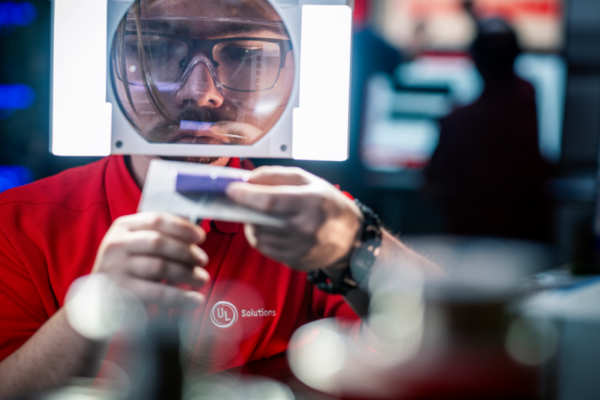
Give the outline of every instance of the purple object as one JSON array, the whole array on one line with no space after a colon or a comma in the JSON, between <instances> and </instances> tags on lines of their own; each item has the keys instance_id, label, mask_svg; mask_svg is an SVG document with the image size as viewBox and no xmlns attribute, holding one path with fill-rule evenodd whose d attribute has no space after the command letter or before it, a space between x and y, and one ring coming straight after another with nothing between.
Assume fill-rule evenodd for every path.
<instances>
[{"instance_id":1,"label":"purple object","mask_svg":"<svg viewBox=\"0 0 600 400\"><path fill-rule=\"evenodd\" d=\"M182 120L180 123L180 129L182 130L201 131L207 131L216 123L212 122L204 122L194 121Z\"/></svg>"},{"instance_id":2,"label":"purple object","mask_svg":"<svg viewBox=\"0 0 600 400\"><path fill-rule=\"evenodd\" d=\"M194 194L206 193L215 194L224 194L227 186L233 182L244 182L244 178L236 178L205 175L196 175L192 174L178 173L176 181L176 191L181 193Z\"/></svg>"}]
</instances>

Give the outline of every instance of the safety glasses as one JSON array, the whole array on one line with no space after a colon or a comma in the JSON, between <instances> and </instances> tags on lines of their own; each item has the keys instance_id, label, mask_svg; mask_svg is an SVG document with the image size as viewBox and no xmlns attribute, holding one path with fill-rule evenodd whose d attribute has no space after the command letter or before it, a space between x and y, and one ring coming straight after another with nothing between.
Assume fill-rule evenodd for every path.
<instances>
[{"instance_id":1,"label":"safety glasses","mask_svg":"<svg viewBox=\"0 0 600 400\"><path fill-rule=\"evenodd\" d=\"M117 77L122 81L134 86L145 86L145 79L151 78L160 91L178 90L199 61L207 65L216 86L239 92L253 92L269 90L275 87L285 63L287 55L292 48L291 40L250 37L229 37L217 39L196 39L170 34L147 31L126 31L118 45L113 47Z\"/></svg>"}]
</instances>

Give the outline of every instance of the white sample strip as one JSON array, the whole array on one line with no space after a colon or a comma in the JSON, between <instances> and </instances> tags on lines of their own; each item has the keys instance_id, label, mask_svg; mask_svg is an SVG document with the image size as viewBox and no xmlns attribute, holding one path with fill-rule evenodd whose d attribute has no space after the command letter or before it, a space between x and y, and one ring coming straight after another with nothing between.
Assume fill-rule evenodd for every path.
<instances>
[{"instance_id":1,"label":"white sample strip","mask_svg":"<svg viewBox=\"0 0 600 400\"><path fill-rule=\"evenodd\" d=\"M167 212L187 218L193 221L200 219L207 219L230 222L249 223L259 225L282 227L286 225L285 220L254 210L238 205L225 196L204 195L200 196L190 196L177 192L176 187L178 173L216 176L231 178L239 178L243 180L244 176L248 171L240 169L214 166L202 164L157 160L152 160L148 172L138 210L139 212L146 211Z\"/></svg>"}]
</instances>

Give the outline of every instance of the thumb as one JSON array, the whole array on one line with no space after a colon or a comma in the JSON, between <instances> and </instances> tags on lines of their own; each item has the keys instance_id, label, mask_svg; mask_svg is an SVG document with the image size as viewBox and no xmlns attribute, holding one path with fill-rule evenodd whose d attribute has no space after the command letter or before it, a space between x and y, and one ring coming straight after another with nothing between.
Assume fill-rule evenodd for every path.
<instances>
[{"instance_id":1,"label":"thumb","mask_svg":"<svg viewBox=\"0 0 600 400\"><path fill-rule=\"evenodd\" d=\"M294 186L310 184L312 176L307 172L295 167L268 166L265 166L254 169L250 174L248 182L256 184L273 186L282 185Z\"/></svg>"},{"instance_id":2,"label":"thumb","mask_svg":"<svg viewBox=\"0 0 600 400\"><path fill-rule=\"evenodd\" d=\"M301 209L303 200L304 187L300 186L277 186L261 185L238 182L233 182L226 189L227 196L238 204L254 209L269 213L286 214L291 214L295 213Z\"/></svg>"}]
</instances>

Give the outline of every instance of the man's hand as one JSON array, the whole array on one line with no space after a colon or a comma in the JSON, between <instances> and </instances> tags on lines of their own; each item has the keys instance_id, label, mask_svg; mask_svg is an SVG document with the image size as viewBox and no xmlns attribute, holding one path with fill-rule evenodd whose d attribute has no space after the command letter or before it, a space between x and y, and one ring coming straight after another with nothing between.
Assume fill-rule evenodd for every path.
<instances>
[{"instance_id":1,"label":"man's hand","mask_svg":"<svg viewBox=\"0 0 600 400\"><path fill-rule=\"evenodd\" d=\"M287 219L287 227L279 228L250 225L246 225L246 235L250 244L266 256L286 264L294 269L306 271L321 269L333 270L345 267L348 262L362 222L362 215L356 205L340 191L324 180L298 168L274 167L261 167L251 172L249 183L233 183L227 187L227 195L237 203Z\"/></svg>"},{"instance_id":2,"label":"man's hand","mask_svg":"<svg viewBox=\"0 0 600 400\"><path fill-rule=\"evenodd\" d=\"M170 214L146 212L119 218L115 221L105 236L99 248L93 269L93 273L104 273L116 285L131 292L146 304L158 304L168 307L181 307L190 308L200 306L204 301L203 295L193 291L185 291L171 285L180 284L187 284L198 287L208 283L209 275L203 268L209 262L206 253L197 246L205 240L205 232L199 227L182 218Z\"/></svg>"}]
</instances>

